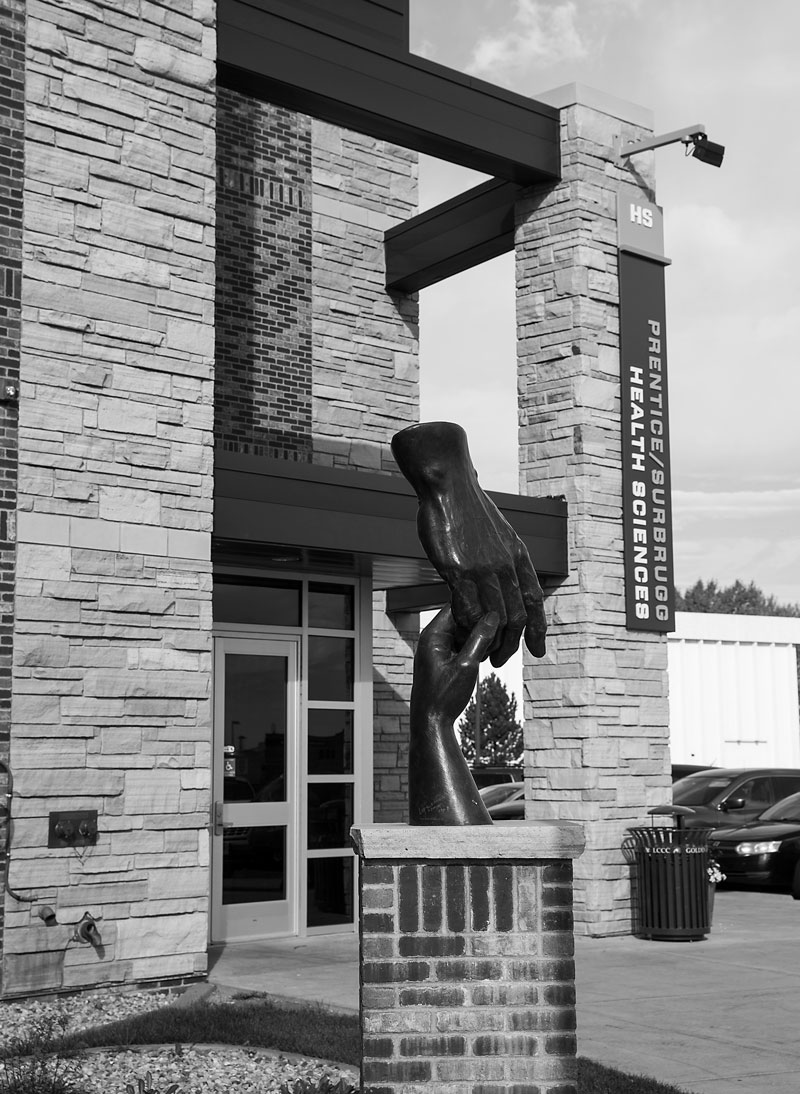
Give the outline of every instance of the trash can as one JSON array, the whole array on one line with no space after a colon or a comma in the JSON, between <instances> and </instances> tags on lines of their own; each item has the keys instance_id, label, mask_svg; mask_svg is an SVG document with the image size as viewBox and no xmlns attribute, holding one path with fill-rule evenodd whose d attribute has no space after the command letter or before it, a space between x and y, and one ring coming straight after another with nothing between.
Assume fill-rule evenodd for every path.
<instances>
[{"instance_id":1,"label":"trash can","mask_svg":"<svg viewBox=\"0 0 800 1094\"><path fill-rule=\"evenodd\" d=\"M676 825L656 825L629 829L624 851L633 869L633 933L639 937L654 940L696 941L705 937L710 929L708 889L708 829L684 829L682 817L693 812L690 808L677 806L649 809L650 816L667 816L675 818Z\"/></svg>"}]
</instances>

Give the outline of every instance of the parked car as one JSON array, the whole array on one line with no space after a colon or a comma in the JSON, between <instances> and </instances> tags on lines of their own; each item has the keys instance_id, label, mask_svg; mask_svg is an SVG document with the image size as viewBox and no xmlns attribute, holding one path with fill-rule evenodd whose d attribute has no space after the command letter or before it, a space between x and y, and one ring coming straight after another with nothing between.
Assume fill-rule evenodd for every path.
<instances>
[{"instance_id":1,"label":"parked car","mask_svg":"<svg viewBox=\"0 0 800 1094\"><path fill-rule=\"evenodd\" d=\"M513 802L519 799L524 799L524 782L508 782L481 787L479 792L484 803L491 814L493 808L503 803Z\"/></svg>"},{"instance_id":2,"label":"parked car","mask_svg":"<svg viewBox=\"0 0 800 1094\"><path fill-rule=\"evenodd\" d=\"M707 771L711 769L709 765L672 764L671 769L671 775L673 783L682 778L690 774L694 774L703 771Z\"/></svg>"},{"instance_id":3,"label":"parked car","mask_svg":"<svg viewBox=\"0 0 800 1094\"><path fill-rule=\"evenodd\" d=\"M496 784L518 782L522 780L522 769L513 767L480 765L470 769L476 785L479 789L485 787Z\"/></svg>"},{"instance_id":4,"label":"parked car","mask_svg":"<svg viewBox=\"0 0 800 1094\"><path fill-rule=\"evenodd\" d=\"M789 795L800 792L800 769L779 768L733 769L720 768L707 770L686 776L673 784L673 804L692 808L693 814L684 818L684 824L688 827L718 828L723 827L739 827L758 817L767 809Z\"/></svg>"},{"instance_id":5,"label":"parked car","mask_svg":"<svg viewBox=\"0 0 800 1094\"><path fill-rule=\"evenodd\" d=\"M493 820L525 819L524 782L515 782L501 788L508 791L506 796L493 796L494 800L490 802L484 798L489 813ZM492 789L501 790L500 786Z\"/></svg>"},{"instance_id":6,"label":"parked car","mask_svg":"<svg viewBox=\"0 0 800 1094\"><path fill-rule=\"evenodd\" d=\"M718 863L728 882L766 885L790 890L794 900L800 900L800 792L785 798L761 813L757 818L740 827L715 829L709 835L709 847L711 855Z\"/></svg>"}]
</instances>

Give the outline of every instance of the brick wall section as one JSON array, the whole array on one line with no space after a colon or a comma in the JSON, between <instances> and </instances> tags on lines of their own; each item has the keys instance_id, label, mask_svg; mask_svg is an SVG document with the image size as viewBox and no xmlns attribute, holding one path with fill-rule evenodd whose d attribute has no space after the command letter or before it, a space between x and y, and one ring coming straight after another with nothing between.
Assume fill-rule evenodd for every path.
<instances>
[{"instance_id":1,"label":"brick wall section","mask_svg":"<svg viewBox=\"0 0 800 1094\"><path fill-rule=\"evenodd\" d=\"M386 293L383 232L417 212L417 162L416 153L314 120L313 125L313 213L314 229L313 304L314 382L313 392L314 462L352 469L398 471L388 446L393 433L418 421L418 296Z\"/></svg>"},{"instance_id":2,"label":"brick wall section","mask_svg":"<svg viewBox=\"0 0 800 1094\"><path fill-rule=\"evenodd\" d=\"M22 233L22 198L24 151L24 52L25 6L22 0L9 0L0 11L0 113L2 117L3 137L0 147L0 384L19 382ZM7 837L6 795L9 788L8 770L10 736L11 662L15 565L15 525L17 494L17 408L12 402L0 407L0 893L5 890ZM0 956L3 948L3 906L0 900Z\"/></svg>"},{"instance_id":3,"label":"brick wall section","mask_svg":"<svg viewBox=\"0 0 800 1094\"><path fill-rule=\"evenodd\" d=\"M215 438L224 450L308 461L311 457L311 258L311 122L309 117L251 99L226 89L218 89L218 153Z\"/></svg>"},{"instance_id":4,"label":"brick wall section","mask_svg":"<svg viewBox=\"0 0 800 1094\"><path fill-rule=\"evenodd\" d=\"M131 5L86 2L77 7L37 0L27 6L26 163L17 589L11 758L15 774L14 841L8 879L25 901L6 900L4 991L9 994L101 982L193 976L205 970L207 933L210 683L214 229L214 7L208 0L179 0ZM59 809L98 809L99 839L85 854L47 848L47 813ZM71 943L71 930L86 909L102 918L103 953ZM43 927L35 911L44 903L56 909L59 927Z\"/></svg>"},{"instance_id":5,"label":"brick wall section","mask_svg":"<svg viewBox=\"0 0 800 1094\"><path fill-rule=\"evenodd\" d=\"M549 632L547 658L525 667L525 766L533 797L528 814L586 820L587 851L576 865L576 929L596 935L630 930L628 870L620 850L625 828L644 821L647 807L664 802L669 784L666 636L626 631L623 578L619 337L615 194L623 173L610 165L618 136L644 139L645 130L602 110L573 104L562 111L563 180L553 191L532 191L518 206L517 248L521 493L566 496L570 507L570 576L548 600Z\"/></svg>"},{"instance_id":6,"label":"brick wall section","mask_svg":"<svg viewBox=\"0 0 800 1094\"><path fill-rule=\"evenodd\" d=\"M575 1005L570 861L373 861L363 862L361 911L362 951L361 987L363 1035L362 1089L397 1094L425 1088L450 1094L493 1094L524 1090L528 1094L574 1094Z\"/></svg>"}]
</instances>

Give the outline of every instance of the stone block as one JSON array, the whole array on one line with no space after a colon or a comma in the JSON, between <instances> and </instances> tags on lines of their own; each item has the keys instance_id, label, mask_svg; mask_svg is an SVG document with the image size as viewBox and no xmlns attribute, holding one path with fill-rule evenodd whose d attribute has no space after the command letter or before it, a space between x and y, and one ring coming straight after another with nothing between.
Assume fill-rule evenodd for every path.
<instances>
[{"instance_id":1,"label":"stone block","mask_svg":"<svg viewBox=\"0 0 800 1094\"><path fill-rule=\"evenodd\" d=\"M205 951L207 941L208 923L206 914L195 912L190 914L133 919L116 924L117 936L116 956L120 959L153 958L159 955L192 954Z\"/></svg>"},{"instance_id":2,"label":"stone block","mask_svg":"<svg viewBox=\"0 0 800 1094\"><path fill-rule=\"evenodd\" d=\"M161 498L159 494L151 490L138 489L130 487L111 487L101 486L99 490L99 514L102 521L115 521L138 522L148 525L159 525L161 517Z\"/></svg>"},{"instance_id":3,"label":"stone block","mask_svg":"<svg viewBox=\"0 0 800 1094\"><path fill-rule=\"evenodd\" d=\"M134 53L135 62L142 70L161 77L194 87L210 89L214 82L216 69L214 60L193 54L166 43L147 38L139 38L136 42Z\"/></svg>"},{"instance_id":4,"label":"stone block","mask_svg":"<svg viewBox=\"0 0 800 1094\"><path fill-rule=\"evenodd\" d=\"M124 777L124 790L126 811L132 815L141 814L161 814L179 811L180 801L180 773L171 771L159 770L155 771L128 771Z\"/></svg>"},{"instance_id":5,"label":"stone block","mask_svg":"<svg viewBox=\"0 0 800 1094\"><path fill-rule=\"evenodd\" d=\"M104 396L98 407L98 428L107 432L118 433L126 437L132 434L153 437L156 431L157 411L156 405L125 399Z\"/></svg>"}]
</instances>

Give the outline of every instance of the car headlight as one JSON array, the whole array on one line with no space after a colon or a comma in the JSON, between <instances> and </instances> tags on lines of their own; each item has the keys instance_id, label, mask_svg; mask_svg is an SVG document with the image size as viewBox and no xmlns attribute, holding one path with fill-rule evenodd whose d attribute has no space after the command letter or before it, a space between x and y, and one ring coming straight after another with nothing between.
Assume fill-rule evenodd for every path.
<instances>
[{"instance_id":1,"label":"car headlight","mask_svg":"<svg viewBox=\"0 0 800 1094\"><path fill-rule=\"evenodd\" d=\"M744 856L750 855L769 854L777 852L780 849L781 843L780 839L775 841L753 842L743 842L738 844L735 849L737 854Z\"/></svg>"}]
</instances>

